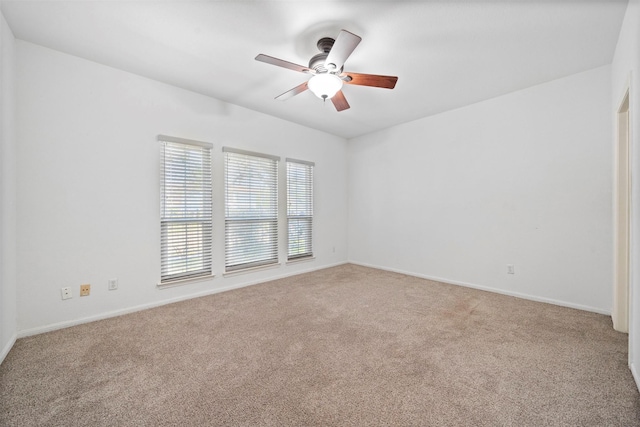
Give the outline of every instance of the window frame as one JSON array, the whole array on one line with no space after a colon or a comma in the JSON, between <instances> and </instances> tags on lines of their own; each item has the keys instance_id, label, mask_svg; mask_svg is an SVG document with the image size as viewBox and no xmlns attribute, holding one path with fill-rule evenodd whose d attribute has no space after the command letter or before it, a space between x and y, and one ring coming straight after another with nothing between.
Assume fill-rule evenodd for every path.
<instances>
[{"instance_id":1,"label":"window frame","mask_svg":"<svg viewBox=\"0 0 640 427\"><path fill-rule=\"evenodd\" d=\"M286 213L287 223L287 262L295 262L314 258L313 246L314 190L314 173L315 163L308 161L289 158L286 158L286 184L287 188L286 193L287 201L286 199L287 209ZM303 192L308 194L308 199L302 200L292 201L292 184L290 178L290 165L304 166L308 170L308 177L302 184L309 187ZM303 245L308 247L308 251L296 254L292 254L291 249L292 238L291 233L292 221L308 221L307 230L307 234L308 241ZM293 215L290 210L293 203L307 205L304 209L308 209L307 213L300 215Z\"/></svg>"},{"instance_id":2,"label":"window frame","mask_svg":"<svg viewBox=\"0 0 640 427\"><path fill-rule=\"evenodd\" d=\"M229 147L223 147L224 159L224 192L225 274L231 274L259 268L267 268L279 265L279 222L280 210L278 205L279 201L279 172L280 157L267 154L237 149ZM248 169L248 175L255 174L267 174L271 185L251 192L253 185L264 184L265 180L257 180L252 177L247 178L249 195L240 198L240 194L231 194L234 187L230 185L230 162L238 162L231 167L236 168L243 160L247 167L251 164L257 167L262 161L266 169ZM254 244L242 240L250 237L253 232L258 234L262 233L266 243L259 247ZM257 209L253 202L269 205ZM231 196L236 196L236 203L232 207ZM258 216L249 215L250 211L258 212ZM238 211L240 215L231 215L230 211ZM246 209L240 213L240 205ZM262 216L268 212L272 212L270 216ZM265 255L261 259L258 255ZM263 230L259 231L262 224ZM256 227L250 231L251 227Z\"/></svg>"},{"instance_id":3,"label":"window frame","mask_svg":"<svg viewBox=\"0 0 640 427\"><path fill-rule=\"evenodd\" d=\"M213 144L209 143L164 135L158 135L157 139L160 143L160 274L159 287L165 287L198 280L213 278L213 195L212 156ZM170 230L172 226L177 227L176 236L184 234L185 245L181 246L174 240L174 248L193 255L176 255L172 266ZM195 156L200 152L202 165L198 169L197 162L188 164L188 151ZM168 169L182 171L186 174L183 180L176 174L169 176ZM188 265L190 261L201 264L201 268L192 268ZM195 235L186 224L197 225ZM192 210L195 215L179 214L183 211ZM180 149L184 150L184 158L180 159ZM170 201L169 193L178 194ZM193 172L201 176L194 180ZM184 269L180 270L180 263L184 264ZM187 190L187 181L191 182ZM178 230L181 225L185 230ZM183 198L182 204L178 199ZM171 153L170 159L167 154Z\"/></svg>"}]
</instances>

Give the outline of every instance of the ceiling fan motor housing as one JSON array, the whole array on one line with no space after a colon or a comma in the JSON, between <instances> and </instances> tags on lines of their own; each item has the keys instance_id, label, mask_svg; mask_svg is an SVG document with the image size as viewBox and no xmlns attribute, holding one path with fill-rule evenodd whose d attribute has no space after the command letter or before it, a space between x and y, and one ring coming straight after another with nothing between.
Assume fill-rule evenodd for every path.
<instances>
[{"instance_id":1,"label":"ceiling fan motor housing","mask_svg":"<svg viewBox=\"0 0 640 427\"><path fill-rule=\"evenodd\" d=\"M320 53L315 55L310 59L309 64L309 68L314 70L318 73L323 73L328 71L325 67L325 62L326 58L328 55L328 53Z\"/></svg>"},{"instance_id":2,"label":"ceiling fan motor housing","mask_svg":"<svg viewBox=\"0 0 640 427\"><path fill-rule=\"evenodd\" d=\"M321 53L315 55L310 59L309 64L309 68L314 70L318 73L327 73L325 72L339 73L343 71L343 66L338 70L334 68L327 68L325 62L327 57L333 46L335 42L335 39L328 37L324 37L317 42L317 46Z\"/></svg>"}]
</instances>

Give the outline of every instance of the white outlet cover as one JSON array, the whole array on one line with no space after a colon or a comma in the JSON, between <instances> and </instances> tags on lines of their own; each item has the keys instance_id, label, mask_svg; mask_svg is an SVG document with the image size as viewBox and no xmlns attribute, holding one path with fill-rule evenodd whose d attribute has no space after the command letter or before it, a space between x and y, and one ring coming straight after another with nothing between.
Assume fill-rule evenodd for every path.
<instances>
[{"instance_id":1,"label":"white outlet cover","mask_svg":"<svg viewBox=\"0 0 640 427\"><path fill-rule=\"evenodd\" d=\"M114 290L118 289L118 279L111 279L109 280L108 281L108 289L110 290Z\"/></svg>"},{"instance_id":2,"label":"white outlet cover","mask_svg":"<svg viewBox=\"0 0 640 427\"><path fill-rule=\"evenodd\" d=\"M65 288L61 288L61 292L62 300L64 300L72 298L72 294L71 287L63 287Z\"/></svg>"}]
</instances>

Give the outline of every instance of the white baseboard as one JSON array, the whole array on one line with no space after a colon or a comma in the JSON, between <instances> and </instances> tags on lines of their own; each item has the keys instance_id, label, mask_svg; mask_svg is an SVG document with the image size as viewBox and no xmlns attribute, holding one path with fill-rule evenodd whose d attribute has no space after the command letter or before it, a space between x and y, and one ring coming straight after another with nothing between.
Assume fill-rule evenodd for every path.
<instances>
[{"instance_id":1,"label":"white baseboard","mask_svg":"<svg viewBox=\"0 0 640 427\"><path fill-rule=\"evenodd\" d=\"M14 333L13 335L5 346L0 354L0 364L4 361L9 352L15 343L17 338L17 334Z\"/></svg>"},{"instance_id":2,"label":"white baseboard","mask_svg":"<svg viewBox=\"0 0 640 427\"><path fill-rule=\"evenodd\" d=\"M368 264L355 261L349 261L349 263L362 266L398 273L443 283L461 286L510 296L529 300L539 302L547 303L560 306L592 312L605 315L611 315L611 312L603 309L543 297L504 290L487 286L453 280L416 273L393 268Z\"/></svg>"},{"instance_id":3,"label":"white baseboard","mask_svg":"<svg viewBox=\"0 0 640 427\"><path fill-rule=\"evenodd\" d=\"M131 313L161 306L182 301L245 287L306 273L337 266L347 264L347 261L300 270L266 278L250 281L225 287L217 288L205 291L154 302L125 308L102 313L95 315L77 319L50 324L20 331L17 334L17 338L21 338L61 329Z\"/></svg>"},{"instance_id":4,"label":"white baseboard","mask_svg":"<svg viewBox=\"0 0 640 427\"><path fill-rule=\"evenodd\" d=\"M640 392L640 372L638 372L637 368L635 363L631 363L629 366L631 371L637 387Z\"/></svg>"}]
</instances>

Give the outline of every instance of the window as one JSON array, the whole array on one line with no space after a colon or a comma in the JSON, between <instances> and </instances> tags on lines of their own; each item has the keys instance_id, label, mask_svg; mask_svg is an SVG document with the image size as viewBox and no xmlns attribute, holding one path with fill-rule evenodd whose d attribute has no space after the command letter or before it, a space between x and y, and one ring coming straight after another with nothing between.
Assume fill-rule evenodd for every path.
<instances>
[{"instance_id":1,"label":"window","mask_svg":"<svg viewBox=\"0 0 640 427\"><path fill-rule=\"evenodd\" d=\"M286 159L287 171L287 211L288 233L288 260L293 260L313 256L312 247L313 192L313 173L314 163L290 159Z\"/></svg>"},{"instance_id":2,"label":"window","mask_svg":"<svg viewBox=\"0 0 640 427\"><path fill-rule=\"evenodd\" d=\"M278 241L277 176L279 157L243 151L224 147L225 157L225 271L229 272L254 267L278 263Z\"/></svg>"},{"instance_id":3,"label":"window","mask_svg":"<svg viewBox=\"0 0 640 427\"><path fill-rule=\"evenodd\" d=\"M211 176L211 144L160 135L158 139L161 145L161 284L173 281L212 275L212 199Z\"/></svg>"}]
</instances>

